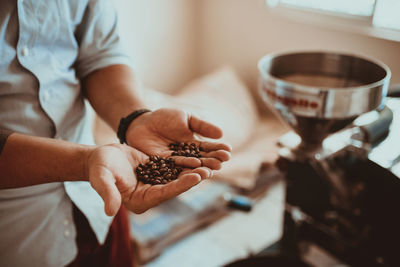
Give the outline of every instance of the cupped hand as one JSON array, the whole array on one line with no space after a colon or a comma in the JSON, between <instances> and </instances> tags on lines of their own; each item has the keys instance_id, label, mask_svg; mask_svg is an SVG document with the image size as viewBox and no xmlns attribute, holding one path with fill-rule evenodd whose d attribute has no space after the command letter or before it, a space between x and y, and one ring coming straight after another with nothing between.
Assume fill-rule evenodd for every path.
<instances>
[{"instance_id":1,"label":"cupped hand","mask_svg":"<svg viewBox=\"0 0 400 267\"><path fill-rule=\"evenodd\" d=\"M203 180L209 178L212 174L212 170L206 167L200 167L193 169L184 169L180 174L177 179L170 182L166 184L156 185L145 184L139 181L136 188L131 195L130 198L124 201L124 206L135 213L142 213L151 208L188 190L199 183Z\"/></svg>"},{"instance_id":2,"label":"cupped hand","mask_svg":"<svg viewBox=\"0 0 400 267\"><path fill-rule=\"evenodd\" d=\"M211 169L217 170L221 168L221 163L230 159L231 146L223 143L202 141L195 136L201 136L214 139L221 138L223 134L220 128L212 124L197 117L180 110L174 109L163 108L152 112L146 113L140 116L131 123L126 134L126 139L128 144L149 155L156 155L166 157L170 156L172 152L169 147L169 143L181 142L194 143L198 146L202 147L204 151L201 152L201 158L174 156L175 160L177 164L193 168L201 166L209 167Z\"/></svg>"},{"instance_id":3,"label":"cupped hand","mask_svg":"<svg viewBox=\"0 0 400 267\"><path fill-rule=\"evenodd\" d=\"M183 169L177 179L165 185L157 185L153 186L137 181L135 170L140 163L145 164L148 160L148 156L141 152L127 145L111 144L92 149L88 154L86 161L86 171L91 185L101 197L105 204L105 211L107 215L112 216L116 214L122 203L129 209L136 213L141 213L152 207L159 204L184 192L200 182L202 179L206 179L210 177L212 172L209 168L203 167L192 169Z\"/></svg>"}]
</instances>

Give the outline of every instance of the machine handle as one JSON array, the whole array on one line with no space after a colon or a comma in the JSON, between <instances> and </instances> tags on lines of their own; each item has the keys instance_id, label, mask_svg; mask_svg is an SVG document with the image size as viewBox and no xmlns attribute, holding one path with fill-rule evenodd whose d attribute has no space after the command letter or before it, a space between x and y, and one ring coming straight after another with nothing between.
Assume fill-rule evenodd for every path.
<instances>
[{"instance_id":1,"label":"machine handle","mask_svg":"<svg viewBox=\"0 0 400 267\"><path fill-rule=\"evenodd\" d=\"M377 145L383 138L387 136L391 124L393 119L393 112L386 106L380 111L378 111L379 116L377 119L370 123L365 125L359 126L360 130L364 133L365 139L365 141L372 144L372 146Z\"/></svg>"}]
</instances>

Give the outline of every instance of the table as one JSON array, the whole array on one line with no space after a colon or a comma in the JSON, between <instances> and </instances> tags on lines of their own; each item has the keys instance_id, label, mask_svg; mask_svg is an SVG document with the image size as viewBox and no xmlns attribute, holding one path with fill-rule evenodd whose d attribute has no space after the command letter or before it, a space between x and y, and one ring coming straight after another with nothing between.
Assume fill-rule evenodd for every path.
<instances>
[{"instance_id":1,"label":"table","mask_svg":"<svg viewBox=\"0 0 400 267\"><path fill-rule=\"evenodd\" d=\"M282 233L285 188L283 182L279 182L271 186L267 193L259 198L250 212L233 211L227 216L203 229L197 231L167 248L160 256L143 266L148 267L159 267L178 266L205 267L222 266L237 259L247 257L258 252L279 239Z\"/></svg>"}]
</instances>

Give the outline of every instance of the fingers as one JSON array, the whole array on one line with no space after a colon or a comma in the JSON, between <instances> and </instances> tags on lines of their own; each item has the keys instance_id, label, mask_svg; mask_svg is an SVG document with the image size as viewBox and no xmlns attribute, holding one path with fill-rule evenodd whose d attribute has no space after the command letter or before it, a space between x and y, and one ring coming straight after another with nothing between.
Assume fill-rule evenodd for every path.
<instances>
[{"instance_id":1,"label":"fingers","mask_svg":"<svg viewBox=\"0 0 400 267\"><path fill-rule=\"evenodd\" d=\"M192 141L192 142L204 149L201 153L201 158L190 157L180 156L173 156L177 165L178 165L190 168L194 168L202 166L209 167L210 169L217 170L221 169L222 165L221 162L228 161L231 157L231 148L229 145L222 143L207 142L196 141ZM170 150L171 155L173 151Z\"/></svg>"},{"instance_id":2,"label":"fingers","mask_svg":"<svg viewBox=\"0 0 400 267\"><path fill-rule=\"evenodd\" d=\"M217 151L209 152L210 153L203 152L201 153L202 157L200 158L190 157L178 156L174 156L175 162L177 165L189 168L196 168L202 166L207 167L213 170L218 170L222 168L222 162L227 161L230 159L231 155L229 152L222 150L221 151Z\"/></svg>"},{"instance_id":3,"label":"fingers","mask_svg":"<svg viewBox=\"0 0 400 267\"><path fill-rule=\"evenodd\" d=\"M201 156L205 158L214 158L220 160L221 162L228 161L231 157L231 153L224 150L217 150L219 151L205 152L201 152Z\"/></svg>"},{"instance_id":4,"label":"fingers","mask_svg":"<svg viewBox=\"0 0 400 267\"><path fill-rule=\"evenodd\" d=\"M209 178L212 174L212 172L209 168L205 167L201 167L191 170L185 170L179 175L178 179L174 181L164 185L153 186L154 190L158 190L159 195L157 200L157 204L162 202L178 195L188 190L192 187L198 184L201 180Z\"/></svg>"},{"instance_id":5,"label":"fingers","mask_svg":"<svg viewBox=\"0 0 400 267\"><path fill-rule=\"evenodd\" d=\"M109 216L114 216L118 211L120 207L121 203L121 195L116 186L114 177L110 171L104 168L102 168L94 171L90 178L90 182L92 186L97 192L103 200L105 205L105 213Z\"/></svg>"},{"instance_id":6,"label":"fingers","mask_svg":"<svg viewBox=\"0 0 400 267\"><path fill-rule=\"evenodd\" d=\"M183 193L199 183L201 180L209 178L212 174L212 170L206 167L200 167L193 169L186 169L179 175L178 179L166 184L162 185L154 185L144 184L140 182L131 199L131 203L125 203L125 205L131 210L136 213L141 213L161 203L179 195Z\"/></svg>"},{"instance_id":7,"label":"fingers","mask_svg":"<svg viewBox=\"0 0 400 267\"><path fill-rule=\"evenodd\" d=\"M218 170L222 168L222 162L220 160L213 158L200 158L202 165L203 166L207 167L213 170Z\"/></svg>"},{"instance_id":8,"label":"fingers","mask_svg":"<svg viewBox=\"0 0 400 267\"><path fill-rule=\"evenodd\" d=\"M192 187L198 184L202 179L202 175L206 175L202 171L198 171L203 174L193 172L181 175L178 179L174 181L164 185L158 185L150 187L146 193L150 195L153 194L152 200L150 200L150 207L157 205L182 193L188 190Z\"/></svg>"},{"instance_id":9,"label":"fingers","mask_svg":"<svg viewBox=\"0 0 400 267\"><path fill-rule=\"evenodd\" d=\"M218 170L222 168L222 162L227 161L230 159L231 155L230 153L224 150L217 150L219 151L205 152L201 152L201 158L190 157L178 156L173 156L177 165L190 168L196 168L202 166L207 167L213 170Z\"/></svg>"},{"instance_id":10,"label":"fingers","mask_svg":"<svg viewBox=\"0 0 400 267\"><path fill-rule=\"evenodd\" d=\"M180 179L186 175L194 173L199 174L202 180L210 178L212 175L212 171L210 168L206 167L197 167L199 168L191 169L187 169L182 172L178 179Z\"/></svg>"},{"instance_id":11,"label":"fingers","mask_svg":"<svg viewBox=\"0 0 400 267\"><path fill-rule=\"evenodd\" d=\"M204 121L193 115L190 115L188 123L189 123L189 127L192 131L201 135L205 137L216 139L221 138L223 134L222 130L217 126L208 122Z\"/></svg>"},{"instance_id":12,"label":"fingers","mask_svg":"<svg viewBox=\"0 0 400 267\"><path fill-rule=\"evenodd\" d=\"M172 156L172 157L175 161L175 164L186 167L190 168L194 168L199 167L202 165L200 159L193 157L176 156Z\"/></svg>"},{"instance_id":13,"label":"fingers","mask_svg":"<svg viewBox=\"0 0 400 267\"><path fill-rule=\"evenodd\" d=\"M198 173L201 177L202 180L207 179L211 177L213 172L212 173L212 169L205 167L200 167L195 169L194 168L193 173Z\"/></svg>"},{"instance_id":14,"label":"fingers","mask_svg":"<svg viewBox=\"0 0 400 267\"><path fill-rule=\"evenodd\" d=\"M224 150L230 152L232 151L232 147L230 145L222 143L208 142L201 142L200 141L199 146L202 147L205 152L215 151L220 150Z\"/></svg>"}]
</instances>

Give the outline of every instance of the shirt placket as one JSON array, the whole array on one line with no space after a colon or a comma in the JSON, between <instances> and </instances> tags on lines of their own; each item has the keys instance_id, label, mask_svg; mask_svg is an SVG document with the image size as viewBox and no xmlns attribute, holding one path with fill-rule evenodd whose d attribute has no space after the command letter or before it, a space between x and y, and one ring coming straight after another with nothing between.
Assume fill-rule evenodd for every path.
<instances>
[{"instance_id":1,"label":"shirt placket","mask_svg":"<svg viewBox=\"0 0 400 267\"><path fill-rule=\"evenodd\" d=\"M18 0L17 4L18 10L19 32L19 38L17 46L17 56L19 61L22 66L33 73L30 67L32 61L34 61L33 44L34 46L35 37L37 29L36 20L31 18L32 14L33 13L29 11L33 9L33 8L31 3L27 0Z\"/></svg>"},{"instance_id":2,"label":"shirt placket","mask_svg":"<svg viewBox=\"0 0 400 267\"><path fill-rule=\"evenodd\" d=\"M18 10L19 30L19 38L17 46L17 56L18 60L22 66L26 69L37 79L38 83L38 94L39 102L45 114L49 117L53 124L52 131L52 135L55 136L55 126L54 122L48 112L50 107L49 103L51 100L51 92L44 87L40 76L35 73L35 63L37 60L35 53L35 44L37 36L38 36L39 24L35 14L35 7L31 0L18 0L17 5Z\"/></svg>"}]
</instances>

